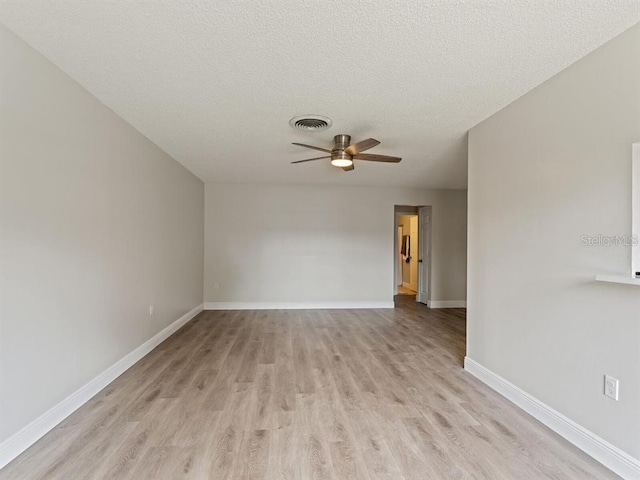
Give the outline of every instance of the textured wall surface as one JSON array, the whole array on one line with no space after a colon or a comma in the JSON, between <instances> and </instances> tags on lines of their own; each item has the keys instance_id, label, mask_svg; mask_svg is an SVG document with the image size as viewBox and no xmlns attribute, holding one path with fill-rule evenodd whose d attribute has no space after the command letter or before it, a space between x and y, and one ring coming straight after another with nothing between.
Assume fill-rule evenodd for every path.
<instances>
[{"instance_id":1,"label":"textured wall surface","mask_svg":"<svg viewBox=\"0 0 640 480\"><path fill-rule=\"evenodd\" d=\"M597 273L629 275L631 249L627 246L582 246L582 235L629 235L631 231L631 144L640 140L640 27L635 26L470 131L469 138L469 159L468 356L594 433L640 459L640 286L594 282ZM620 379L620 400L616 402L603 395L604 374Z\"/></svg>"},{"instance_id":2,"label":"textured wall surface","mask_svg":"<svg viewBox=\"0 0 640 480\"><path fill-rule=\"evenodd\" d=\"M209 184L205 186L205 302L389 302L393 301L395 252L394 245L396 234L394 205L432 205L432 300L466 300L466 190L428 190L393 188L260 185L244 184Z\"/></svg>"},{"instance_id":3,"label":"textured wall surface","mask_svg":"<svg viewBox=\"0 0 640 480\"><path fill-rule=\"evenodd\" d=\"M202 302L203 262L203 183L5 28L0 27L0 243L0 442L5 440ZM149 304L154 306L154 316L149 316Z\"/></svg>"}]
</instances>

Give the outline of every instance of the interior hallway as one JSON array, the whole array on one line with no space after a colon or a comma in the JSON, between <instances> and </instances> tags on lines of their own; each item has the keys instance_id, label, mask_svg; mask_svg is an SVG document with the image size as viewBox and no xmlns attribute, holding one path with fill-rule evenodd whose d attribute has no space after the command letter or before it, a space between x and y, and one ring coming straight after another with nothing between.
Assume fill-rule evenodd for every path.
<instances>
[{"instance_id":1,"label":"interior hallway","mask_svg":"<svg viewBox=\"0 0 640 480\"><path fill-rule=\"evenodd\" d=\"M207 479L212 478L369 479L537 479L616 478L613 474L462 370L465 347L465 313L464 309L430 310L407 296L397 296L395 310L205 311L0 472L0 479Z\"/></svg>"},{"instance_id":2,"label":"interior hallway","mask_svg":"<svg viewBox=\"0 0 640 480\"><path fill-rule=\"evenodd\" d=\"M402 285L398 285L397 290L398 288L398 294L401 295L411 295L415 296L416 295L416 291Z\"/></svg>"}]
</instances>

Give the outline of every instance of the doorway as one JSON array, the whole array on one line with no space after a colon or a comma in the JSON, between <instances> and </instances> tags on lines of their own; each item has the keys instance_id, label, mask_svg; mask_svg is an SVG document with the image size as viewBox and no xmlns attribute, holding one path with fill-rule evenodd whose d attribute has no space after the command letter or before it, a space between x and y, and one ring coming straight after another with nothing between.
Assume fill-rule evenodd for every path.
<instances>
[{"instance_id":1,"label":"doorway","mask_svg":"<svg viewBox=\"0 0 640 480\"><path fill-rule=\"evenodd\" d=\"M394 227L394 295L413 296L417 302L428 304L431 298L431 247L431 206L395 206Z\"/></svg>"},{"instance_id":2,"label":"doorway","mask_svg":"<svg viewBox=\"0 0 640 480\"><path fill-rule=\"evenodd\" d=\"M402 214L398 216L399 242L399 248L398 253L400 266L398 270L398 294L405 295L416 295L418 290L418 249L419 245L418 224L418 214Z\"/></svg>"}]
</instances>

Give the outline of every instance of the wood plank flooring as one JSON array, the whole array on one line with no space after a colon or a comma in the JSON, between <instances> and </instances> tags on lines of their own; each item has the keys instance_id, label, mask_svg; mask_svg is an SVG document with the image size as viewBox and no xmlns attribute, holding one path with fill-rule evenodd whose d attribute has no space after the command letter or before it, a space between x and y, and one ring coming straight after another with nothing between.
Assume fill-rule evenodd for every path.
<instances>
[{"instance_id":1,"label":"wood plank flooring","mask_svg":"<svg viewBox=\"0 0 640 480\"><path fill-rule=\"evenodd\" d=\"M465 347L465 310L431 310L415 303L413 297L398 296L395 310L233 311L203 312L0 472L1 480L186 479L506 479L605 479L617 477L462 370Z\"/></svg>"}]
</instances>

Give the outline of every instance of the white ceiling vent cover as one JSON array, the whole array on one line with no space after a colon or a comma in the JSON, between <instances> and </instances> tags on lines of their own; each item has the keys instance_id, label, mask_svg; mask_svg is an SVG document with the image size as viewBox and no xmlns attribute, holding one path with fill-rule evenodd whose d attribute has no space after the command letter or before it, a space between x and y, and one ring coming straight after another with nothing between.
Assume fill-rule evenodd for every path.
<instances>
[{"instance_id":1,"label":"white ceiling vent cover","mask_svg":"<svg viewBox=\"0 0 640 480\"><path fill-rule=\"evenodd\" d=\"M309 114L299 115L292 118L289 122L292 128L305 131L313 132L326 130L331 127L332 121L330 118L319 115Z\"/></svg>"}]
</instances>

